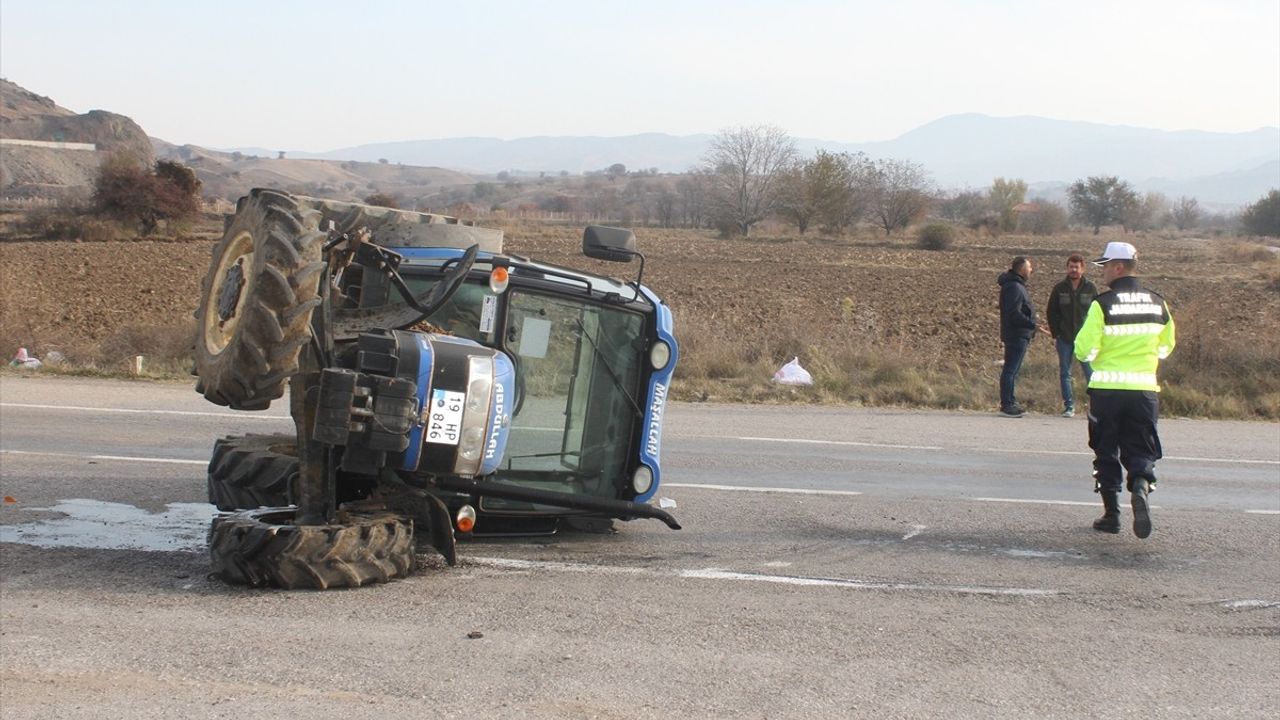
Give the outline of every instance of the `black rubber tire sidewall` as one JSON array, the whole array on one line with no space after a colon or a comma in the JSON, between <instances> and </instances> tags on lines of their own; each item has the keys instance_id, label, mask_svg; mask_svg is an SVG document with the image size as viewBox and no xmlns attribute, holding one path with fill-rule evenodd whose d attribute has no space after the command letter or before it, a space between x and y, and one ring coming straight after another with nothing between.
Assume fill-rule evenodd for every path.
<instances>
[{"instance_id":1,"label":"black rubber tire sidewall","mask_svg":"<svg viewBox=\"0 0 1280 720\"><path fill-rule=\"evenodd\" d=\"M254 586L271 586L286 589L328 589L360 586L410 575L415 563L412 522L394 514L350 515L345 524L313 525L295 525L296 507L277 507L242 511L214 518L210 528L209 547L213 574L231 584Z\"/></svg>"},{"instance_id":2,"label":"black rubber tire sidewall","mask_svg":"<svg viewBox=\"0 0 1280 720\"><path fill-rule=\"evenodd\" d=\"M298 476L299 466L296 438L295 434L250 434L242 436L227 436L216 441L208 468L207 485L209 502L222 511L230 511L268 506L284 506L291 503L292 488Z\"/></svg>"},{"instance_id":3,"label":"black rubber tire sidewall","mask_svg":"<svg viewBox=\"0 0 1280 720\"><path fill-rule=\"evenodd\" d=\"M214 251L210 267L202 283L201 301L196 313L195 368L199 380L197 388L210 402L243 410L263 410L283 394L288 378L298 371L299 353L311 336L311 316L320 300L319 289L324 267L321 257L324 235L318 228L319 213L302 205L285 193L255 188L243 202ZM219 327L218 301L231 259L251 245L252 251L237 309L225 337L213 327Z\"/></svg>"}]
</instances>

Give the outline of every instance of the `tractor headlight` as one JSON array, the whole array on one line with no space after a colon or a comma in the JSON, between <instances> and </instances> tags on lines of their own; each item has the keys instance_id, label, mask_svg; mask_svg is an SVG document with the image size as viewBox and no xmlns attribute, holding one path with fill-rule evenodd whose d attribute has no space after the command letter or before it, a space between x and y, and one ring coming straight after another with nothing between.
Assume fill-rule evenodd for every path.
<instances>
[{"instance_id":1,"label":"tractor headlight","mask_svg":"<svg viewBox=\"0 0 1280 720\"><path fill-rule=\"evenodd\" d=\"M634 472L632 481L634 490L638 496L648 491L652 487L653 479L653 474L651 469L645 465L640 465Z\"/></svg>"},{"instance_id":2,"label":"tractor headlight","mask_svg":"<svg viewBox=\"0 0 1280 720\"><path fill-rule=\"evenodd\" d=\"M469 357L467 396L462 422L462 427L457 459L454 470L461 475L473 475L478 472L485 441L485 435L491 413L490 405L492 396L494 369L494 363L491 357Z\"/></svg>"},{"instance_id":3,"label":"tractor headlight","mask_svg":"<svg viewBox=\"0 0 1280 720\"><path fill-rule=\"evenodd\" d=\"M660 370L666 367L671 358L671 347L664 341L659 340L651 347L649 359L652 367L656 370Z\"/></svg>"}]
</instances>

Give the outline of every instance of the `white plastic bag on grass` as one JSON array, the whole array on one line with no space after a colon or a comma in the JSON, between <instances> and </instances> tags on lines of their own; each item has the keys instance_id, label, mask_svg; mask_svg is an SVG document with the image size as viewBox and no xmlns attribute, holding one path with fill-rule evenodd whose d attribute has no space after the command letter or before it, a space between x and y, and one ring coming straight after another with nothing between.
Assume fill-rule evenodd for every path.
<instances>
[{"instance_id":1,"label":"white plastic bag on grass","mask_svg":"<svg viewBox=\"0 0 1280 720\"><path fill-rule=\"evenodd\" d=\"M24 347L19 347L14 357L9 363L10 367L30 369L39 369L42 365L40 360L29 355L28 350Z\"/></svg>"},{"instance_id":2,"label":"white plastic bag on grass","mask_svg":"<svg viewBox=\"0 0 1280 720\"><path fill-rule=\"evenodd\" d=\"M813 381L810 373L803 368L798 361L798 357L794 357L793 359L781 367L775 374L773 378L773 382L786 385L812 385Z\"/></svg>"}]
</instances>

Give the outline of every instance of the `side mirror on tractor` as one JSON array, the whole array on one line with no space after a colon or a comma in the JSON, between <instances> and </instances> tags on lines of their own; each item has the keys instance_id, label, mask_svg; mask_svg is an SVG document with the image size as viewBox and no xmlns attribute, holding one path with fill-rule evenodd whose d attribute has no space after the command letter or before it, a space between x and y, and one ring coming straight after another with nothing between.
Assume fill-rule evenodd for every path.
<instances>
[{"instance_id":1,"label":"side mirror on tractor","mask_svg":"<svg viewBox=\"0 0 1280 720\"><path fill-rule=\"evenodd\" d=\"M583 254L590 258L615 262L629 262L639 254L636 248L636 241L634 232L629 229L591 225L586 227L583 237Z\"/></svg>"}]
</instances>

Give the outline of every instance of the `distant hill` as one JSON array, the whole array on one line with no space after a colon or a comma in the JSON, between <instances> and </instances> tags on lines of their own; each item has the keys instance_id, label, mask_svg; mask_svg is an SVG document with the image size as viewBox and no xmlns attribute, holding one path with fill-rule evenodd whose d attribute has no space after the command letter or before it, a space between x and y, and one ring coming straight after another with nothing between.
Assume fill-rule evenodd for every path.
<instances>
[{"instance_id":1,"label":"distant hill","mask_svg":"<svg viewBox=\"0 0 1280 720\"><path fill-rule=\"evenodd\" d=\"M58 197L80 199L87 197L87 190L102 158L114 152L128 152L147 164L153 161L151 144L142 128L126 116L100 110L79 114L57 105L52 99L35 94L6 79L0 79L0 139L93 144L97 150L68 150L6 144L0 156L0 194L11 197Z\"/></svg>"},{"instance_id":2,"label":"distant hill","mask_svg":"<svg viewBox=\"0 0 1280 720\"><path fill-rule=\"evenodd\" d=\"M503 171L525 174L556 174L562 171L577 174L601 169L620 162L630 169L656 168L663 172L684 172L698 164L712 139L710 135L675 136L659 132L619 137L566 136L562 137L541 136L509 140L475 137L423 140L370 144L317 153L290 151L289 156L343 160L375 161L382 159L403 163L447 167L471 173L492 174Z\"/></svg>"},{"instance_id":3,"label":"distant hill","mask_svg":"<svg viewBox=\"0 0 1280 720\"><path fill-rule=\"evenodd\" d=\"M78 114L6 80L0 79L0 138L96 143L97 153L8 146L0 158L0 195L84 195L103 153L128 149L149 162L152 157L179 159L195 168L207 195L231 200L258 185L346 199L359 199L380 191L414 202L449 205L472 197L458 188L475 184L477 174L548 175L544 183L564 172L575 175L621 163L629 169L681 173L699 165L714 137L708 134L681 136L653 133L617 137L530 137L508 140L475 137L369 144L323 152L288 151L282 160L277 151L258 148L214 150L193 145L177 146L148 136L128 117L100 110ZM864 152L873 157L906 159L921 163L942 189L987 187L995 176L1020 178L1049 196L1062 194L1066 184L1088 175L1115 174L1141 190L1156 190L1172 196L1187 195L1223 208L1250 203L1280 184L1280 128L1270 127L1242 133L1168 131L1031 117L997 117L965 113L935 120L887 142L845 143L798 137L799 149Z\"/></svg>"},{"instance_id":4,"label":"distant hill","mask_svg":"<svg viewBox=\"0 0 1280 720\"><path fill-rule=\"evenodd\" d=\"M984 186L995 176L1023 178L1029 182L1070 181L1090 175L1117 175L1139 186L1157 181L1175 182L1217 174L1252 170L1265 163L1280 160L1280 128L1270 127L1243 133L1217 133L1201 131L1168 131L1031 117L993 117L977 114L946 116L889 141L832 147L863 151L873 156L911 159L926 165L940 184ZM1235 195L1244 190L1244 200L1251 200L1265 192L1266 187L1236 187ZM1273 176L1270 184L1280 183L1280 176Z\"/></svg>"},{"instance_id":5,"label":"distant hill","mask_svg":"<svg viewBox=\"0 0 1280 720\"><path fill-rule=\"evenodd\" d=\"M419 167L389 163L288 158L279 158L277 153L262 150L261 155L237 151L232 152L216 151L192 145L178 146L153 138L158 158L179 160L194 169L202 183L202 191L205 196L234 200L253 187L273 187L293 192L352 200L359 200L377 192L408 198L423 197L451 187L474 184L475 179L465 173L433 167Z\"/></svg>"},{"instance_id":6,"label":"distant hill","mask_svg":"<svg viewBox=\"0 0 1280 720\"><path fill-rule=\"evenodd\" d=\"M276 152L247 153L213 151L193 145L180 146L148 136L137 123L125 116L100 110L79 114L7 80L0 79L0 139L95 144L96 150L6 144L0 155L0 196L7 198L54 198L76 202L86 201L102 158L117 151L128 152L149 166L156 158L178 160L192 167L201 181L203 196L233 201L253 187L275 187L297 192L354 200L379 192L409 199L427 196L455 187L473 185L475 178L460 172L433 167L412 167L391 163L281 159Z\"/></svg>"},{"instance_id":7,"label":"distant hill","mask_svg":"<svg viewBox=\"0 0 1280 720\"><path fill-rule=\"evenodd\" d=\"M997 176L1021 178L1031 183L1070 182L1089 175L1115 174L1143 189L1198 187L1214 202L1241 204L1252 201L1280 183L1272 164L1280 160L1280 128L1270 127L1242 133L1219 133L1200 131L1169 131L1032 117L995 117L978 114L963 114L943 117L886 142L844 143L808 138L797 139L798 146L807 153L819 148L835 151L864 152L873 157L907 159L923 164L942 188L984 187ZM618 137L531 137L512 140L473 137L370 144L317 153L290 151L288 156L371 161L379 160L448 167L475 173L517 172L524 173L597 170L619 162L631 169L656 168L664 172L683 172L699 164L713 138L709 135L676 136L652 133Z\"/></svg>"}]
</instances>

